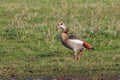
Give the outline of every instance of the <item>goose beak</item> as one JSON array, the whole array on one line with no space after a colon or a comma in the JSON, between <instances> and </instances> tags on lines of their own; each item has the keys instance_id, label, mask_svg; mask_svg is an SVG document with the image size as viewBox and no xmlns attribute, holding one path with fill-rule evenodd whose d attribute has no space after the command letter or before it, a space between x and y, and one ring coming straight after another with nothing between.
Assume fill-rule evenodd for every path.
<instances>
[{"instance_id":1,"label":"goose beak","mask_svg":"<svg viewBox=\"0 0 120 80\"><path fill-rule=\"evenodd\" d=\"M57 25L58 30L60 27L60 25Z\"/></svg>"},{"instance_id":2,"label":"goose beak","mask_svg":"<svg viewBox=\"0 0 120 80\"><path fill-rule=\"evenodd\" d=\"M60 24L59 26L58 24L56 29L57 31L60 27Z\"/></svg>"}]
</instances>

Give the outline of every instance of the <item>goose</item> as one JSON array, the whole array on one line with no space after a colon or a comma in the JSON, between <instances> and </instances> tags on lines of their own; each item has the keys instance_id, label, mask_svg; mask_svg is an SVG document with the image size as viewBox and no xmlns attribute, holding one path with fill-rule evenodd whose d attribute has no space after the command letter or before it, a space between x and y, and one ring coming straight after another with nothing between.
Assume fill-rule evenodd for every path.
<instances>
[{"instance_id":1,"label":"goose","mask_svg":"<svg viewBox=\"0 0 120 80\"><path fill-rule=\"evenodd\" d=\"M57 29L61 29L60 28L62 29L61 37L60 38L63 45L68 48L74 51L74 60L80 60L82 53L82 52L84 48L89 49L93 49L93 47L88 43L84 41L73 35L69 35L68 33L68 29L64 23L62 22L60 22L59 24L58 22ZM77 52L78 51L81 53L77 54Z\"/></svg>"}]
</instances>

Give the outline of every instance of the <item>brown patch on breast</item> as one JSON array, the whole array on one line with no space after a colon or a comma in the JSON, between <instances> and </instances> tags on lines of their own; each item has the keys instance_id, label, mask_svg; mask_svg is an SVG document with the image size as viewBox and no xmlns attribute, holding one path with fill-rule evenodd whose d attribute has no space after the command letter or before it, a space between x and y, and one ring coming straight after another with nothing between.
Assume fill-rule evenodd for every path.
<instances>
[{"instance_id":1,"label":"brown patch on breast","mask_svg":"<svg viewBox=\"0 0 120 80\"><path fill-rule=\"evenodd\" d=\"M67 33L62 33L61 35L61 39L64 41L65 41L69 38L68 37Z\"/></svg>"},{"instance_id":2,"label":"brown patch on breast","mask_svg":"<svg viewBox=\"0 0 120 80\"><path fill-rule=\"evenodd\" d=\"M70 49L72 49L68 44L68 40L69 42L68 38L69 40L68 34L63 32L61 35L61 41L64 46Z\"/></svg>"}]
</instances>

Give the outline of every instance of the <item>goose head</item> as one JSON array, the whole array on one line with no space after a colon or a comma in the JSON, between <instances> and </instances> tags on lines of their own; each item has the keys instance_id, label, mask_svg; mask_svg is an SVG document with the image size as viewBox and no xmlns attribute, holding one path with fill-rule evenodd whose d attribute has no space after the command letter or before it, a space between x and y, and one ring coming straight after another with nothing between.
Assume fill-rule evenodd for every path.
<instances>
[{"instance_id":1,"label":"goose head","mask_svg":"<svg viewBox=\"0 0 120 80\"><path fill-rule=\"evenodd\" d=\"M63 22L60 22L59 24L58 22L57 29L60 29L61 28L63 32L68 30L68 29Z\"/></svg>"}]
</instances>

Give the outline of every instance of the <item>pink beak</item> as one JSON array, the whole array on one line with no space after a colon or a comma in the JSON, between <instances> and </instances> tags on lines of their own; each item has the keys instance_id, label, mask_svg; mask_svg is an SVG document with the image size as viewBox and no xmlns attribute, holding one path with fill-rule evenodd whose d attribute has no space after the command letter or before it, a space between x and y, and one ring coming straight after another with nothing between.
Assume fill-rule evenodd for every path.
<instances>
[{"instance_id":1,"label":"pink beak","mask_svg":"<svg viewBox=\"0 0 120 80\"><path fill-rule=\"evenodd\" d=\"M60 27L60 25L57 25L57 31Z\"/></svg>"}]
</instances>

